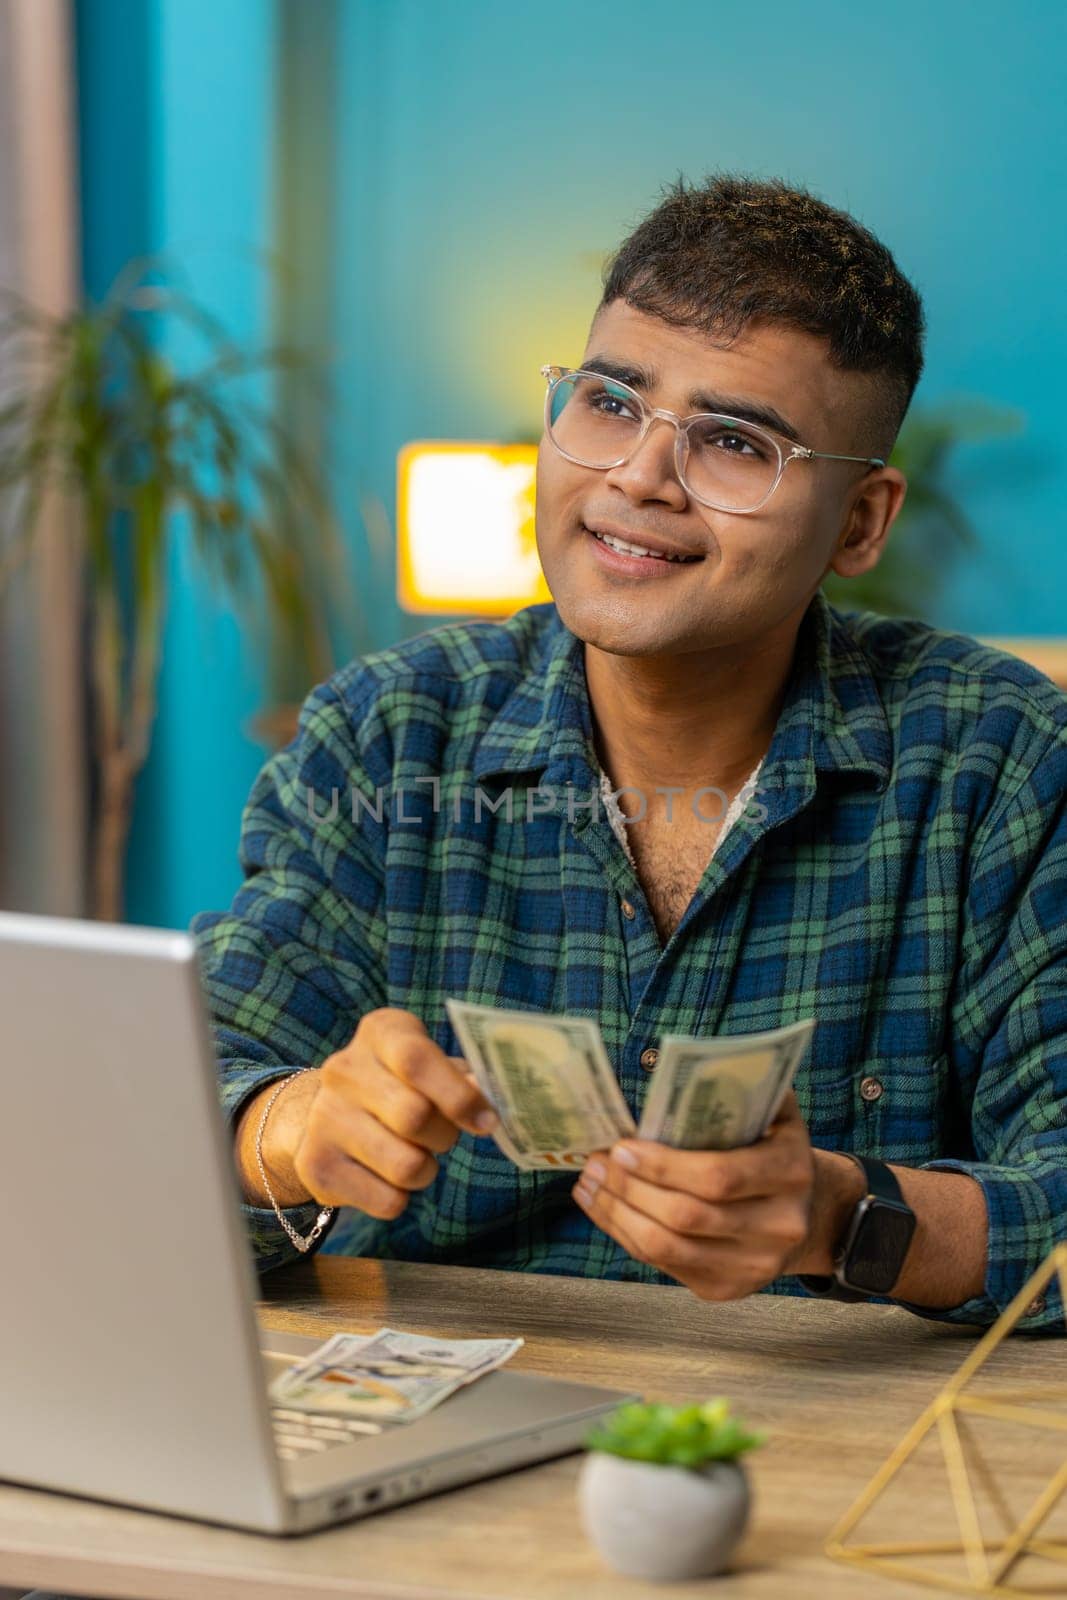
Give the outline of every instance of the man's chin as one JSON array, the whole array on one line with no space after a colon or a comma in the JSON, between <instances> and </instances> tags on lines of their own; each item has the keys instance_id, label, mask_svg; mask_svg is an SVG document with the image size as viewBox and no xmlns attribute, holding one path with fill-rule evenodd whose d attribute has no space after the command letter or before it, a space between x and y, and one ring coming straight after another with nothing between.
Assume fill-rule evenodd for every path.
<instances>
[{"instance_id":1,"label":"man's chin","mask_svg":"<svg viewBox=\"0 0 1067 1600\"><path fill-rule=\"evenodd\" d=\"M714 618L707 618L701 627L694 616L693 596L683 596L671 578L622 583L607 580L595 562L587 566L586 552L577 546L555 551L555 558L546 562L544 552L539 549L543 569L556 609L567 628L585 643L609 653L625 656L672 655L700 647L700 634L715 626Z\"/></svg>"},{"instance_id":2,"label":"man's chin","mask_svg":"<svg viewBox=\"0 0 1067 1600\"><path fill-rule=\"evenodd\" d=\"M553 596L559 616L567 628L587 645L614 655L639 657L674 653L677 641L675 628L668 633L650 615L638 615L636 601L623 596L616 600L610 597L561 593Z\"/></svg>"}]
</instances>

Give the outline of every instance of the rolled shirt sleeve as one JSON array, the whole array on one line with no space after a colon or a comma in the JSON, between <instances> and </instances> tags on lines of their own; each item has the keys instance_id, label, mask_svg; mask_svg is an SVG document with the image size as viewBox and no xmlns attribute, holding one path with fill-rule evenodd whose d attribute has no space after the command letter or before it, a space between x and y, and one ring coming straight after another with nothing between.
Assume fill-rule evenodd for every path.
<instances>
[{"instance_id":1,"label":"rolled shirt sleeve","mask_svg":"<svg viewBox=\"0 0 1067 1600\"><path fill-rule=\"evenodd\" d=\"M245 1103L269 1083L319 1063L350 1040L362 1016L385 1003L384 853L387 818L364 752L356 750L358 675L332 679L312 692L302 708L295 740L268 760L255 781L242 816L239 855L244 880L227 912L202 912L191 923L212 1023L223 1109L233 1130ZM242 1206L257 1269L262 1272L299 1257L272 1209ZM308 1233L320 1209L313 1203L287 1209L286 1216L299 1234ZM353 805L356 790L364 795L367 804Z\"/></svg>"},{"instance_id":2,"label":"rolled shirt sleeve","mask_svg":"<svg viewBox=\"0 0 1067 1600\"><path fill-rule=\"evenodd\" d=\"M925 1169L966 1172L982 1186L988 1215L988 1259L983 1293L948 1311L909 1310L955 1322L990 1323L1005 1311L1056 1245L1067 1239L1067 742L1062 733L1037 758L992 822L976 854L967 896L953 1024L956 1066L974 1091L969 1113L974 1159L935 1159ZM1064 1329L1064 1306L1055 1276L1019 1325L1026 1329Z\"/></svg>"}]
</instances>

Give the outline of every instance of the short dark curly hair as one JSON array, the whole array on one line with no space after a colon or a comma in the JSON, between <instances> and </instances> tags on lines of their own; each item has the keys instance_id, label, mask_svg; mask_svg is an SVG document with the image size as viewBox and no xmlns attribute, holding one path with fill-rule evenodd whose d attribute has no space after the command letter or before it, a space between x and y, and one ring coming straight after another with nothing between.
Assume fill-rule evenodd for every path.
<instances>
[{"instance_id":1,"label":"short dark curly hair","mask_svg":"<svg viewBox=\"0 0 1067 1600\"><path fill-rule=\"evenodd\" d=\"M699 186L688 186L681 175L664 189L662 200L624 241L605 267L599 311L619 297L636 309L682 327L694 327L714 338L735 339L751 321L783 323L828 339L830 361L841 370L878 373L867 444L870 453L888 459L922 371L925 322L921 297L880 241L852 217L800 187L781 181L720 172L707 175Z\"/></svg>"}]
</instances>

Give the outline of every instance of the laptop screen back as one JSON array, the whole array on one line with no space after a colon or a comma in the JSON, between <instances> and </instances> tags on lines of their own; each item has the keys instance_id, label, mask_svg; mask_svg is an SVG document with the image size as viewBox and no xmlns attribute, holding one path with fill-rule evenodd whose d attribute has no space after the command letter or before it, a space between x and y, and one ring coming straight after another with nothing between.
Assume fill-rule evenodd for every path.
<instances>
[{"instance_id":1,"label":"laptop screen back","mask_svg":"<svg viewBox=\"0 0 1067 1600\"><path fill-rule=\"evenodd\" d=\"M235 1202L237 1191L191 939L181 934L0 913L0 1059L3 1063L3 1112L0 1118L0 1196L5 1224L0 1354L0 1478L202 1517L268 1528L283 1520L283 1496L269 1431L253 1314L254 1274Z\"/></svg>"}]
</instances>

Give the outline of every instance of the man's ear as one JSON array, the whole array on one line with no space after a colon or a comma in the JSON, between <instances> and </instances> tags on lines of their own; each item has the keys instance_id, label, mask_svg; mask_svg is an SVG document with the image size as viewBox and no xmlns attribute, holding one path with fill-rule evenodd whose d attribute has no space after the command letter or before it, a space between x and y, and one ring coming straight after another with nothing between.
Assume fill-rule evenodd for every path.
<instances>
[{"instance_id":1,"label":"man's ear","mask_svg":"<svg viewBox=\"0 0 1067 1600\"><path fill-rule=\"evenodd\" d=\"M844 578L857 577L876 566L884 550L890 529L900 510L906 494L907 480L899 469L887 467L877 470L864 484L849 512L828 567Z\"/></svg>"}]
</instances>

